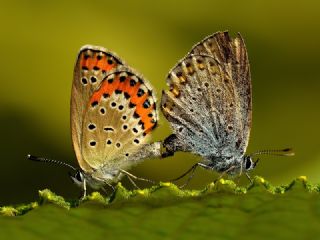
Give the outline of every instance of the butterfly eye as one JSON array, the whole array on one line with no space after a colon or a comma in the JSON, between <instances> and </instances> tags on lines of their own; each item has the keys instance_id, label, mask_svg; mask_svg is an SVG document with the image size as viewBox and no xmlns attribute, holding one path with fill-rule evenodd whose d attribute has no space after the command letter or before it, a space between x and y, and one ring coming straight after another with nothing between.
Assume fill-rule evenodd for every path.
<instances>
[{"instance_id":1,"label":"butterfly eye","mask_svg":"<svg viewBox=\"0 0 320 240\"><path fill-rule=\"evenodd\" d=\"M245 162L245 166L246 170L249 170L253 168L253 163L251 158L250 157L246 157Z\"/></svg>"},{"instance_id":2,"label":"butterfly eye","mask_svg":"<svg viewBox=\"0 0 320 240\"><path fill-rule=\"evenodd\" d=\"M80 182L84 181L83 180L83 176L81 172L79 170L77 173L76 171L75 178Z\"/></svg>"},{"instance_id":3,"label":"butterfly eye","mask_svg":"<svg viewBox=\"0 0 320 240\"><path fill-rule=\"evenodd\" d=\"M247 160L246 163L246 169L249 169L251 166L251 161Z\"/></svg>"}]
</instances>

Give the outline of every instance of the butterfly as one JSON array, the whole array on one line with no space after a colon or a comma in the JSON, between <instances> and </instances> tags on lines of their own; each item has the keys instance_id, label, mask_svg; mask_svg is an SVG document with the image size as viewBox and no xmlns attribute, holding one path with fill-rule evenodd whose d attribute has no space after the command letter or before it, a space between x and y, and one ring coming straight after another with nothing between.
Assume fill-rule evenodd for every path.
<instances>
[{"instance_id":1,"label":"butterfly","mask_svg":"<svg viewBox=\"0 0 320 240\"><path fill-rule=\"evenodd\" d=\"M195 170L198 166L219 172L232 174L251 171L258 163L252 159L254 155L261 154L290 155L291 149L260 151L250 155L245 154L249 139L252 119L252 90L248 55L244 41L239 33L233 40L227 31L214 33L192 47L191 51L171 69L166 80L170 89L162 92L161 109L171 126L174 133L166 138L163 145L166 150L162 157L173 155L177 151L189 152L202 156L202 161L197 163L178 179Z\"/></svg>"},{"instance_id":2,"label":"butterfly","mask_svg":"<svg viewBox=\"0 0 320 240\"><path fill-rule=\"evenodd\" d=\"M71 132L74 151L80 167L79 171L70 165L59 161L36 157L29 155L29 159L38 161L51 162L67 166L75 170L75 174L71 176L72 180L83 189L83 197L86 193L87 185L95 189L104 189L104 186L117 182L125 175L130 179L137 178L126 170L147 158L160 156L161 142L148 143L148 139L153 129L157 126L158 114L156 107L156 98L150 83L133 69L127 65L114 53L100 46L85 45L81 48L75 65L71 96Z\"/></svg>"}]
</instances>

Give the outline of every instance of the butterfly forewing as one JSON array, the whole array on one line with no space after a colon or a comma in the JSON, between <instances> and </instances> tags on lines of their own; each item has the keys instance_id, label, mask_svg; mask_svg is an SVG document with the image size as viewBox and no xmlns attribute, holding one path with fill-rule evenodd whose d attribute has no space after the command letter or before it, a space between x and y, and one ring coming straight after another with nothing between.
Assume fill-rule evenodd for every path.
<instances>
[{"instance_id":1,"label":"butterfly forewing","mask_svg":"<svg viewBox=\"0 0 320 240\"><path fill-rule=\"evenodd\" d=\"M93 168L100 168L108 165L110 166L117 162L118 167L127 162L120 160L129 159L144 147L148 134L156 125L158 118L155 104L156 100L147 81L140 76L133 70L127 67L120 67L106 76L97 90L92 95L87 104L88 108L85 114L82 131L81 147L83 157L88 164Z\"/></svg>"},{"instance_id":2,"label":"butterfly forewing","mask_svg":"<svg viewBox=\"0 0 320 240\"><path fill-rule=\"evenodd\" d=\"M71 103L71 128L73 144L78 161L82 169L89 171L91 169L83 159L81 151L81 144L83 120L87 104L93 92L98 89L104 77L111 71L124 63L114 54L108 51L105 48L88 45L83 47L82 47L78 55L74 71L74 77L72 86Z\"/></svg>"}]
</instances>

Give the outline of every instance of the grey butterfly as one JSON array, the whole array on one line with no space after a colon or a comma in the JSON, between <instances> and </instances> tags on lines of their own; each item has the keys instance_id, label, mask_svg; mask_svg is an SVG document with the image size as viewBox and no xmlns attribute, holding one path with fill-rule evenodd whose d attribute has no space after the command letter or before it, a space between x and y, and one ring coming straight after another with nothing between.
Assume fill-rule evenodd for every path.
<instances>
[{"instance_id":1,"label":"grey butterfly","mask_svg":"<svg viewBox=\"0 0 320 240\"><path fill-rule=\"evenodd\" d=\"M290 149L260 151L250 155L245 155L250 133L252 118L252 92L249 61L243 38L238 34L235 38L231 38L227 32L218 32L207 37L195 45L191 50L168 74L167 83L170 89L162 92L161 108L164 115L171 124L173 134L166 138L163 144L166 150L162 157L173 155L177 151L191 152L201 156L203 160L195 165L181 177L194 170L198 166L224 173L232 174L251 171L256 165L257 161L252 160L253 155L271 153L278 155L290 155Z\"/></svg>"}]
</instances>

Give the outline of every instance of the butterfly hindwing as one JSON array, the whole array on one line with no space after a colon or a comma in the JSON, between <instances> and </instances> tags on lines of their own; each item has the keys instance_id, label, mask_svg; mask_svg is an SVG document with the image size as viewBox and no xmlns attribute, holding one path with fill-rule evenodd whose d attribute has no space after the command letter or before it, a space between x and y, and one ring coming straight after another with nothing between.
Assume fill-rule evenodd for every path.
<instances>
[{"instance_id":1,"label":"butterfly hindwing","mask_svg":"<svg viewBox=\"0 0 320 240\"><path fill-rule=\"evenodd\" d=\"M229 37L228 33L216 33L194 46L190 53L173 68L169 73L167 80L170 90L163 93L161 105L163 113L171 123L176 137L169 144L176 144L179 150L194 152L203 156L228 156L237 153L244 152L247 145L250 130L251 116L251 87L249 67L246 51L242 38L239 36L232 40Z\"/></svg>"},{"instance_id":2,"label":"butterfly hindwing","mask_svg":"<svg viewBox=\"0 0 320 240\"><path fill-rule=\"evenodd\" d=\"M147 138L150 132L156 125L158 120L158 116L156 108L156 99L148 82L128 67L120 67L107 75L101 83L99 88L94 91L86 106L87 110L84 117L81 142L82 155L86 162L93 168L99 168L107 166L111 167L123 165L127 165L126 160L130 161L131 157L145 147Z\"/></svg>"},{"instance_id":3,"label":"butterfly hindwing","mask_svg":"<svg viewBox=\"0 0 320 240\"><path fill-rule=\"evenodd\" d=\"M205 39L195 45L189 53L189 55L193 55L202 54L214 57L219 63L225 73L229 73L226 76L225 81L232 81L234 89L237 94L237 99L240 103L238 107L241 113L238 120L242 123L241 130L242 135L238 137L236 144L236 148L243 152L244 152L247 146L249 138L252 120L252 91L250 69L246 46L239 32L235 38L231 39L227 31L225 32L218 32L205 38Z\"/></svg>"},{"instance_id":4,"label":"butterfly hindwing","mask_svg":"<svg viewBox=\"0 0 320 240\"><path fill-rule=\"evenodd\" d=\"M123 61L114 54L102 47L87 45L80 49L74 70L74 77L72 85L71 104L71 128L73 144L76 155L81 168L88 171L91 170L87 163L83 160L81 146L81 142L83 119L86 107L92 93L99 87L101 82L106 75L107 74L119 66L123 65Z\"/></svg>"},{"instance_id":5,"label":"butterfly hindwing","mask_svg":"<svg viewBox=\"0 0 320 240\"><path fill-rule=\"evenodd\" d=\"M209 94L208 91L212 91L213 85L220 86L220 78L216 70L217 65L211 57L198 55L196 56L188 56L177 64L170 72L167 80L170 90L164 93L162 99L162 110L164 114L168 119L173 127L174 132L177 136L177 139L181 141L181 145L185 150L197 153L201 155L207 155L209 150L216 151L221 137L220 129L221 121L219 111L224 99L224 95L215 93ZM221 91L225 89L221 86Z\"/></svg>"}]
</instances>

